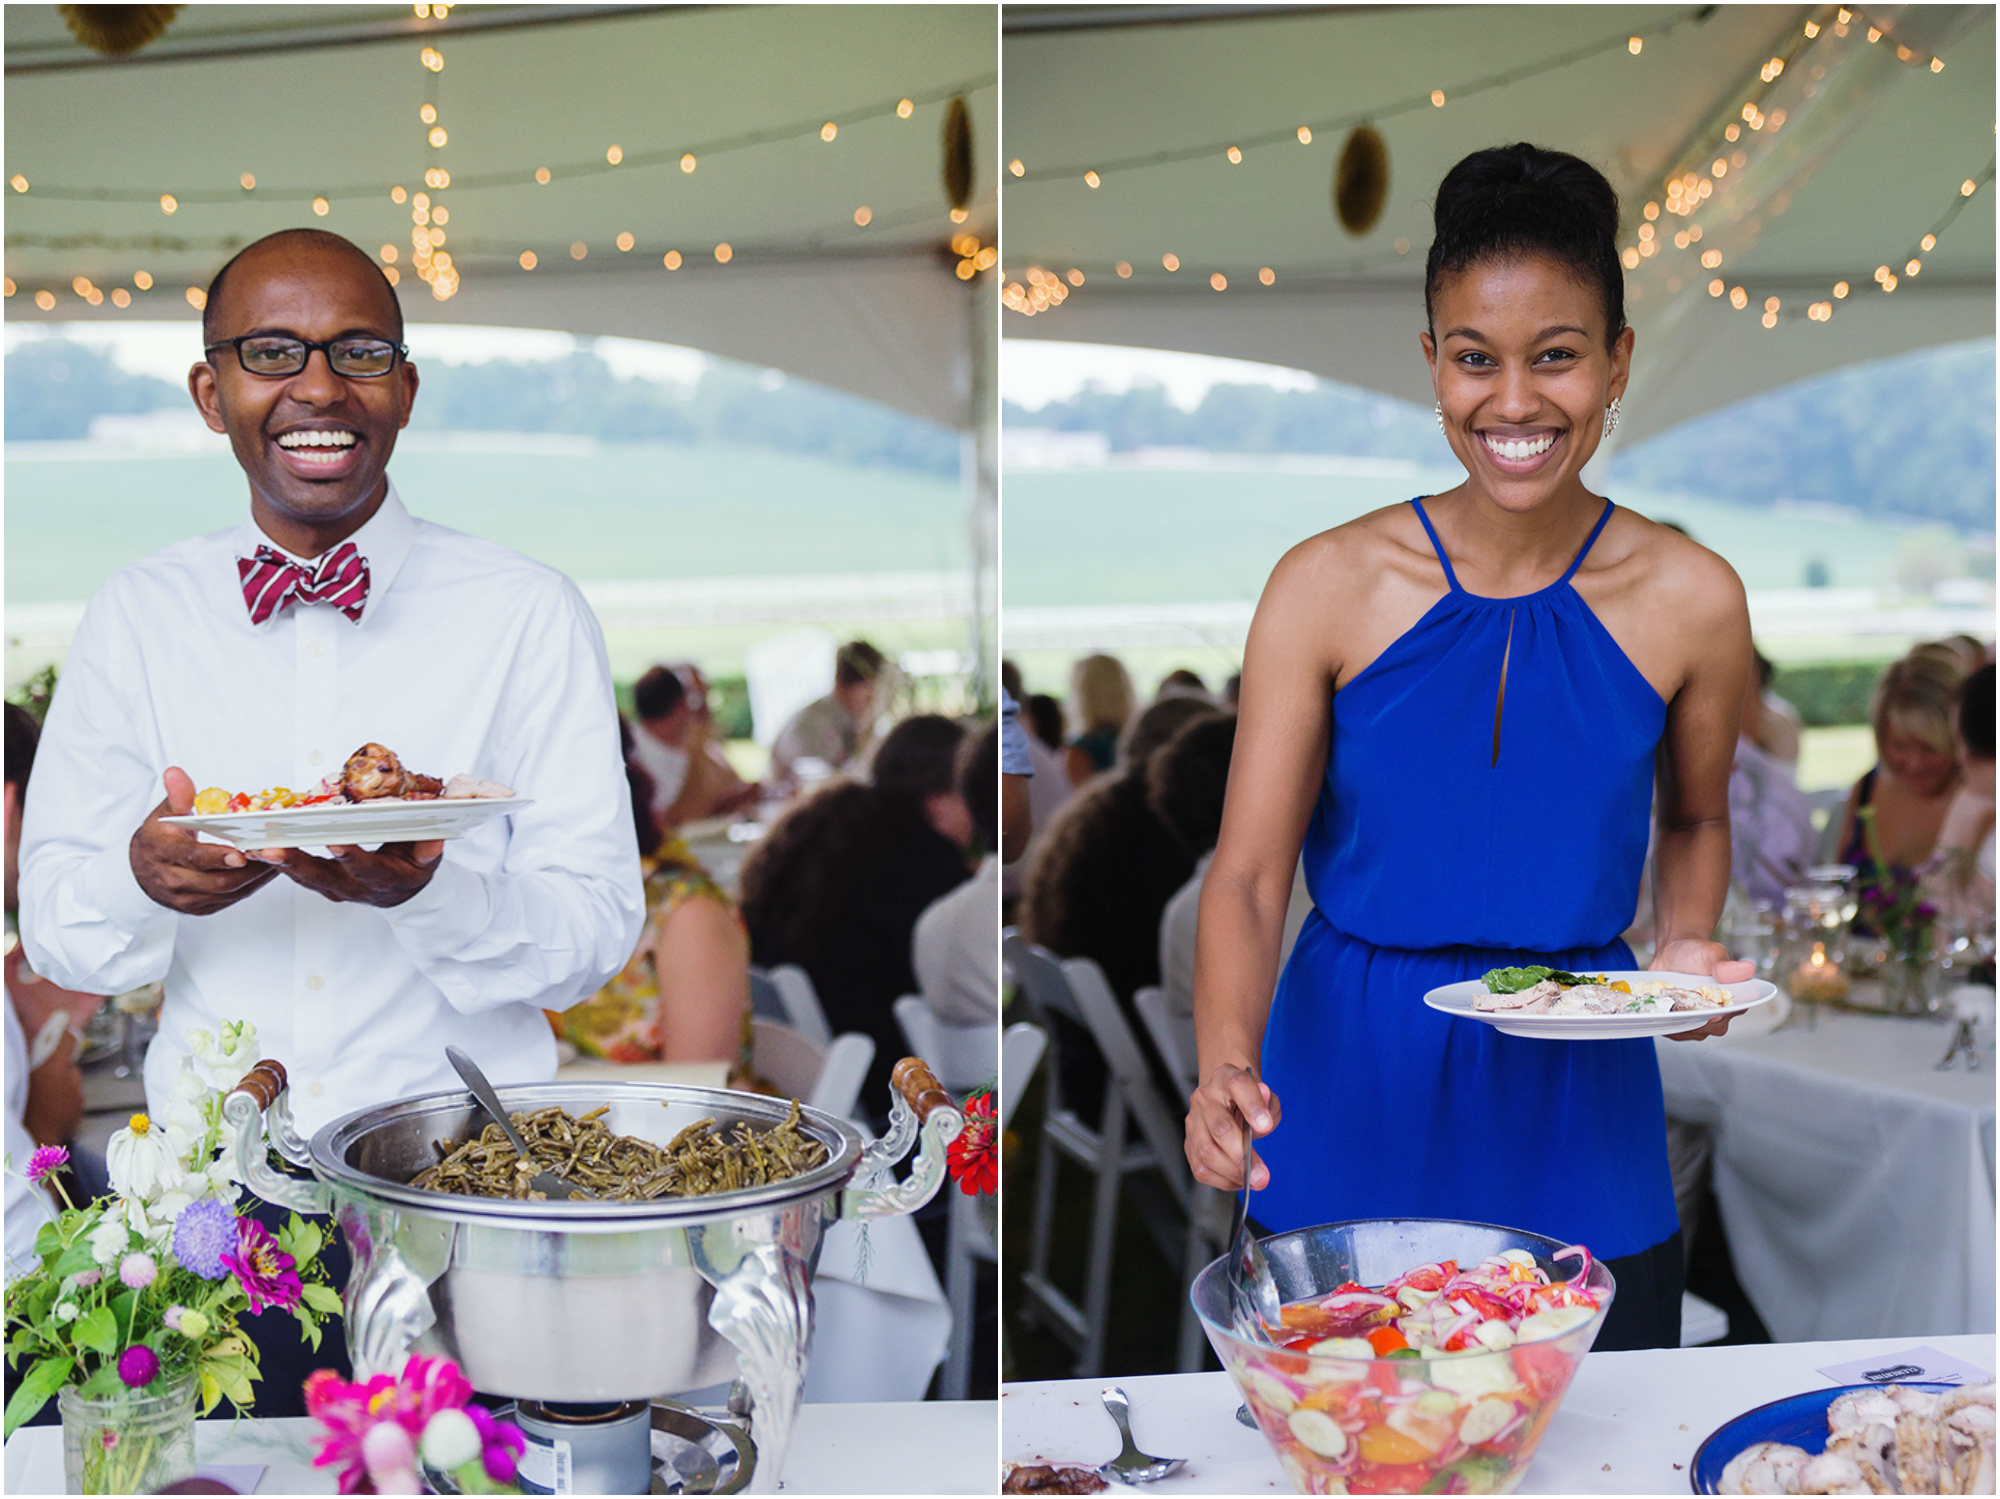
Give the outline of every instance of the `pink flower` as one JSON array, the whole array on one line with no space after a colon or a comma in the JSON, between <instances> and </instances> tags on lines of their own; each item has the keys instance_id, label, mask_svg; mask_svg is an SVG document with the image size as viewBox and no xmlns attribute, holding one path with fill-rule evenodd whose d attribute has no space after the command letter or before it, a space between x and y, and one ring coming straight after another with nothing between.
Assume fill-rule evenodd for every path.
<instances>
[{"instance_id":1,"label":"pink flower","mask_svg":"<svg viewBox=\"0 0 2000 1499\"><path fill-rule=\"evenodd\" d=\"M253 1217L236 1219L237 1240L235 1248L222 1253L222 1262L236 1277L248 1296L250 1312L261 1313L268 1305L288 1310L299 1305L302 1299L302 1283L293 1258L280 1249L271 1233Z\"/></svg>"},{"instance_id":2,"label":"pink flower","mask_svg":"<svg viewBox=\"0 0 2000 1499\"><path fill-rule=\"evenodd\" d=\"M318 1450L313 1460L315 1467L340 1467L338 1486L340 1494L356 1493L369 1476L361 1444L369 1428L379 1420L377 1396L382 1407L393 1406L394 1379L379 1374L365 1384L352 1384L341 1380L332 1370L319 1369L307 1376L303 1389L307 1412L325 1429L317 1436Z\"/></svg>"},{"instance_id":3,"label":"pink flower","mask_svg":"<svg viewBox=\"0 0 2000 1499\"><path fill-rule=\"evenodd\" d=\"M378 1374L364 1384L343 1382L329 1370L317 1370L306 1379L304 1390L308 1413L323 1426L314 1460L315 1467L339 1467L339 1492L355 1493L365 1480L383 1493L406 1481L402 1464L407 1450L411 1470L407 1482L414 1482L414 1453L431 1418L441 1411L462 1409L472 1397L471 1387L455 1362L413 1354L406 1363L400 1378ZM483 1457L489 1450L489 1424L480 1426ZM477 1426L485 1411L474 1405L467 1413ZM525 1445L518 1432L506 1427L523 1451ZM395 1427L395 1435L376 1435L383 1426ZM489 1473L495 1463L487 1456Z\"/></svg>"},{"instance_id":4,"label":"pink flower","mask_svg":"<svg viewBox=\"0 0 2000 1499\"><path fill-rule=\"evenodd\" d=\"M379 1420L362 1436L361 1454L369 1476L377 1493L421 1493L415 1466L416 1442L398 1420Z\"/></svg>"},{"instance_id":5,"label":"pink flower","mask_svg":"<svg viewBox=\"0 0 2000 1499\"><path fill-rule=\"evenodd\" d=\"M74 1284L79 1288L86 1288L96 1285L102 1278L102 1271L93 1268L76 1272L73 1278Z\"/></svg>"},{"instance_id":6,"label":"pink flower","mask_svg":"<svg viewBox=\"0 0 2000 1499\"><path fill-rule=\"evenodd\" d=\"M489 1479L498 1484L511 1484L515 1481L519 1459L525 1452L525 1437L514 1424L498 1421L484 1407L474 1403L465 1407L465 1413L479 1431L482 1448L482 1464Z\"/></svg>"},{"instance_id":7,"label":"pink flower","mask_svg":"<svg viewBox=\"0 0 2000 1499\"><path fill-rule=\"evenodd\" d=\"M41 1146L32 1153L25 1173L29 1181L38 1185L50 1174L66 1165L70 1158L68 1150L61 1146Z\"/></svg>"},{"instance_id":8,"label":"pink flower","mask_svg":"<svg viewBox=\"0 0 2000 1499\"><path fill-rule=\"evenodd\" d=\"M126 1255L120 1262L119 1275L123 1285L133 1289L142 1289L151 1284L157 1276L157 1264L149 1254L137 1251Z\"/></svg>"}]
</instances>

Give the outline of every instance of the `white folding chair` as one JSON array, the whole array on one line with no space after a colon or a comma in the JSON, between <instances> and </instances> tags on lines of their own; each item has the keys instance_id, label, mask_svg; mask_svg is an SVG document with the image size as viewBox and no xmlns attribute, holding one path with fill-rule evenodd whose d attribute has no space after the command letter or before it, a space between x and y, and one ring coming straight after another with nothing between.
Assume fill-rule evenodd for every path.
<instances>
[{"instance_id":1,"label":"white folding chair","mask_svg":"<svg viewBox=\"0 0 2000 1499\"><path fill-rule=\"evenodd\" d=\"M1159 1163L1175 1203L1185 1215L1180 1249L1182 1269L1178 1357L1181 1372L1200 1372L1208 1343L1188 1294L1196 1274L1225 1247L1230 1197L1195 1182L1185 1156L1185 1104L1164 1097L1137 1037L1098 965L1086 959L1067 959L1061 965L1134 1122ZM1134 998L1169 1022L1163 990L1141 990ZM1192 1057L1191 1045L1185 1045L1171 1022L1163 1027L1171 1047L1167 1054ZM1187 1042L1192 1042L1192 1020L1187 1023ZM1180 1067L1168 1063L1178 1082Z\"/></svg>"},{"instance_id":2,"label":"white folding chair","mask_svg":"<svg viewBox=\"0 0 2000 1499\"><path fill-rule=\"evenodd\" d=\"M779 964L767 970L752 967L753 1012L759 1015L766 1012L755 1004L760 979L774 989L785 1024L822 1047L832 1044L833 1034L810 977L804 969L792 964Z\"/></svg>"},{"instance_id":3,"label":"white folding chair","mask_svg":"<svg viewBox=\"0 0 2000 1499\"><path fill-rule=\"evenodd\" d=\"M949 1217L946 1268L947 1299L954 1319L940 1390L943 1399L965 1399L968 1392L976 1307L977 1259L997 1263L997 1248L981 1217L978 1200L948 1184ZM911 1053L923 1059L947 1091L957 1096L993 1080L998 1060L998 1037L995 1025L959 1026L943 1024L920 996L908 995L897 1000L892 1008Z\"/></svg>"},{"instance_id":4,"label":"white folding chair","mask_svg":"<svg viewBox=\"0 0 2000 1499\"><path fill-rule=\"evenodd\" d=\"M1691 1292L1684 1292L1682 1299L1681 1332L1680 1346L1686 1348L1717 1342L1726 1337L1729 1331L1729 1319L1725 1311Z\"/></svg>"},{"instance_id":5,"label":"white folding chair","mask_svg":"<svg viewBox=\"0 0 2000 1499\"><path fill-rule=\"evenodd\" d=\"M1849 791L1847 787L1836 787L1808 793L1807 800L1813 825L1816 832L1816 862L1824 863L1833 862L1838 855L1842 816Z\"/></svg>"},{"instance_id":6,"label":"white folding chair","mask_svg":"<svg viewBox=\"0 0 2000 1499\"><path fill-rule=\"evenodd\" d=\"M757 1073L791 1096L812 1107L844 1118L852 1114L876 1048L872 1038L862 1033L845 1033L823 1048L795 1030L762 1018L753 1017L753 1065Z\"/></svg>"},{"instance_id":7,"label":"white folding chair","mask_svg":"<svg viewBox=\"0 0 2000 1499\"><path fill-rule=\"evenodd\" d=\"M751 992L753 1016L769 1019L782 1023L787 1021L788 1017L784 1002L777 986L768 973L753 966L748 971Z\"/></svg>"},{"instance_id":8,"label":"white folding chair","mask_svg":"<svg viewBox=\"0 0 2000 1499\"><path fill-rule=\"evenodd\" d=\"M998 1123L1005 1130L1019 1104L1047 1046L1048 1036L1038 1027L1025 1022L1018 1022L1006 1028L1001 1041L1002 1063Z\"/></svg>"}]
</instances>

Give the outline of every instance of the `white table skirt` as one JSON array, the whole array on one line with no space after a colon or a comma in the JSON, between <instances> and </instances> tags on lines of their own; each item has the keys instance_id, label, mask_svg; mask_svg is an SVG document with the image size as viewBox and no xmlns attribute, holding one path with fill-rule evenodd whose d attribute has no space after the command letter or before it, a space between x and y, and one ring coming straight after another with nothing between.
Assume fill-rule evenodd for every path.
<instances>
[{"instance_id":1,"label":"white table skirt","mask_svg":"<svg viewBox=\"0 0 2000 1499\"><path fill-rule=\"evenodd\" d=\"M783 1474L785 1491L792 1494L993 1493L996 1488L997 1405L991 1401L802 1406ZM337 1491L332 1469L312 1469L310 1438L316 1423L302 1417L234 1422L216 1420L197 1422L197 1461L205 1465L251 1464L269 1468L256 1491L263 1494L329 1494ZM63 1492L61 1428L49 1425L18 1430L5 1447L5 1491L9 1494L59 1494Z\"/></svg>"},{"instance_id":2,"label":"white table skirt","mask_svg":"<svg viewBox=\"0 0 2000 1499\"><path fill-rule=\"evenodd\" d=\"M1740 1283L1773 1336L1780 1341L1994 1331L1995 1321L1994 1051L1987 1031L1978 1072L1933 1070L1951 1038L1949 1026L1829 1011L1766 1036L1657 1044L1668 1116L1710 1126L1714 1132L1714 1186Z\"/></svg>"},{"instance_id":3,"label":"white table skirt","mask_svg":"<svg viewBox=\"0 0 2000 1499\"><path fill-rule=\"evenodd\" d=\"M1709 1433L1735 1416L1766 1401L1831 1385L1816 1369L1924 1344L1992 1371L1996 1341L1991 1335L1800 1343L1590 1354L1516 1491L1525 1494L1687 1493L1692 1455ZM1155 1493L1287 1493L1288 1483L1263 1437L1233 1419L1241 1397L1229 1375L1220 1372L1016 1384L1002 1388L1002 1456L1005 1463L1048 1462L1095 1465L1118 1455L1119 1439L1098 1398L1102 1386L1116 1383L1128 1393L1135 1442L1145 1452L1189 1459L1182 1472L1148 1487Z\"/></svg>"}]
</instances>

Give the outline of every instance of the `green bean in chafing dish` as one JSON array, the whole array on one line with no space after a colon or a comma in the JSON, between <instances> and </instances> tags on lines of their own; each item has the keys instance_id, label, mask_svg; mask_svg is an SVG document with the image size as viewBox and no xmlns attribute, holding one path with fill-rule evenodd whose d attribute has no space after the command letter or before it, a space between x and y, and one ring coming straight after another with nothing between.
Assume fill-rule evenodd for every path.
<instances>
[{"instance_id":1,"label":"green bean in chafing dish","mask_svg":"<svg viewBox=\"0 0 2000 1499\"><path fill-rule=\"evenodd\" d=\"M411 1186L463 1195L534 1200L544 1197L528 1185L536 1172L545 1169L606 1199L637 1201L714 1194L769 1184L805 1174L828 1161L827 1147L800 1130L800 1106L795 1099L787 1119L765 1130L740 1122L727 1134L717 1130L713 1118L700 1120L679 1132L666 1146L614 1133L602 1122L608 1104L577 1118L558 1106L510 1116L529 1148L530 1161L521 1160L493 1122L478 1136L455 1147L436 1141L441 1161L413 1178Z\"/></svg>"}]
</instances>

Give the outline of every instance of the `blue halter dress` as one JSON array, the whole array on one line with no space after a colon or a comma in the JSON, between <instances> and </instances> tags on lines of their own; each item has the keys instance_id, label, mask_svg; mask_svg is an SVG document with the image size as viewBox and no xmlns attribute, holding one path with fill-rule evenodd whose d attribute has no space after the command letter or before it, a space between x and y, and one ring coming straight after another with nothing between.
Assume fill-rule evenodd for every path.
<instances>
[{"instance_id":1,"label":"blue halter dress","mask_svg":"<svg viewBox=\"0 0 2000 1499\"><path fill-rule=\"evenodd\" d=\"M1587 1245L1601 1259L1656 1248L1679 1226L1667 1160L1661 1083L1651 1039L1565 1042L1508 1036L1483 1023L1449 1018L1422 1003L1427 990L1502 966L1538 963L1574 971L1632 968L1632 953L1619 936L1633 918L1648 840L1654 758L1666 705L1570 584L1613 509L1610 503L1567 572L1552 586L1517 598L1483 598L1463 590L1420 500L1413 502L1443 566L1450 592L1334 697L1330 759L1302 852L1314 909L1279 980L1262 1048L1262 1074L1282 1102L1282 1122L1258 1147L1272 1174L1255 1214L1273 1232L1332 1221L1379 1217L1440 1217L1497 1223Z\"/></svg>"}]
</instances>

